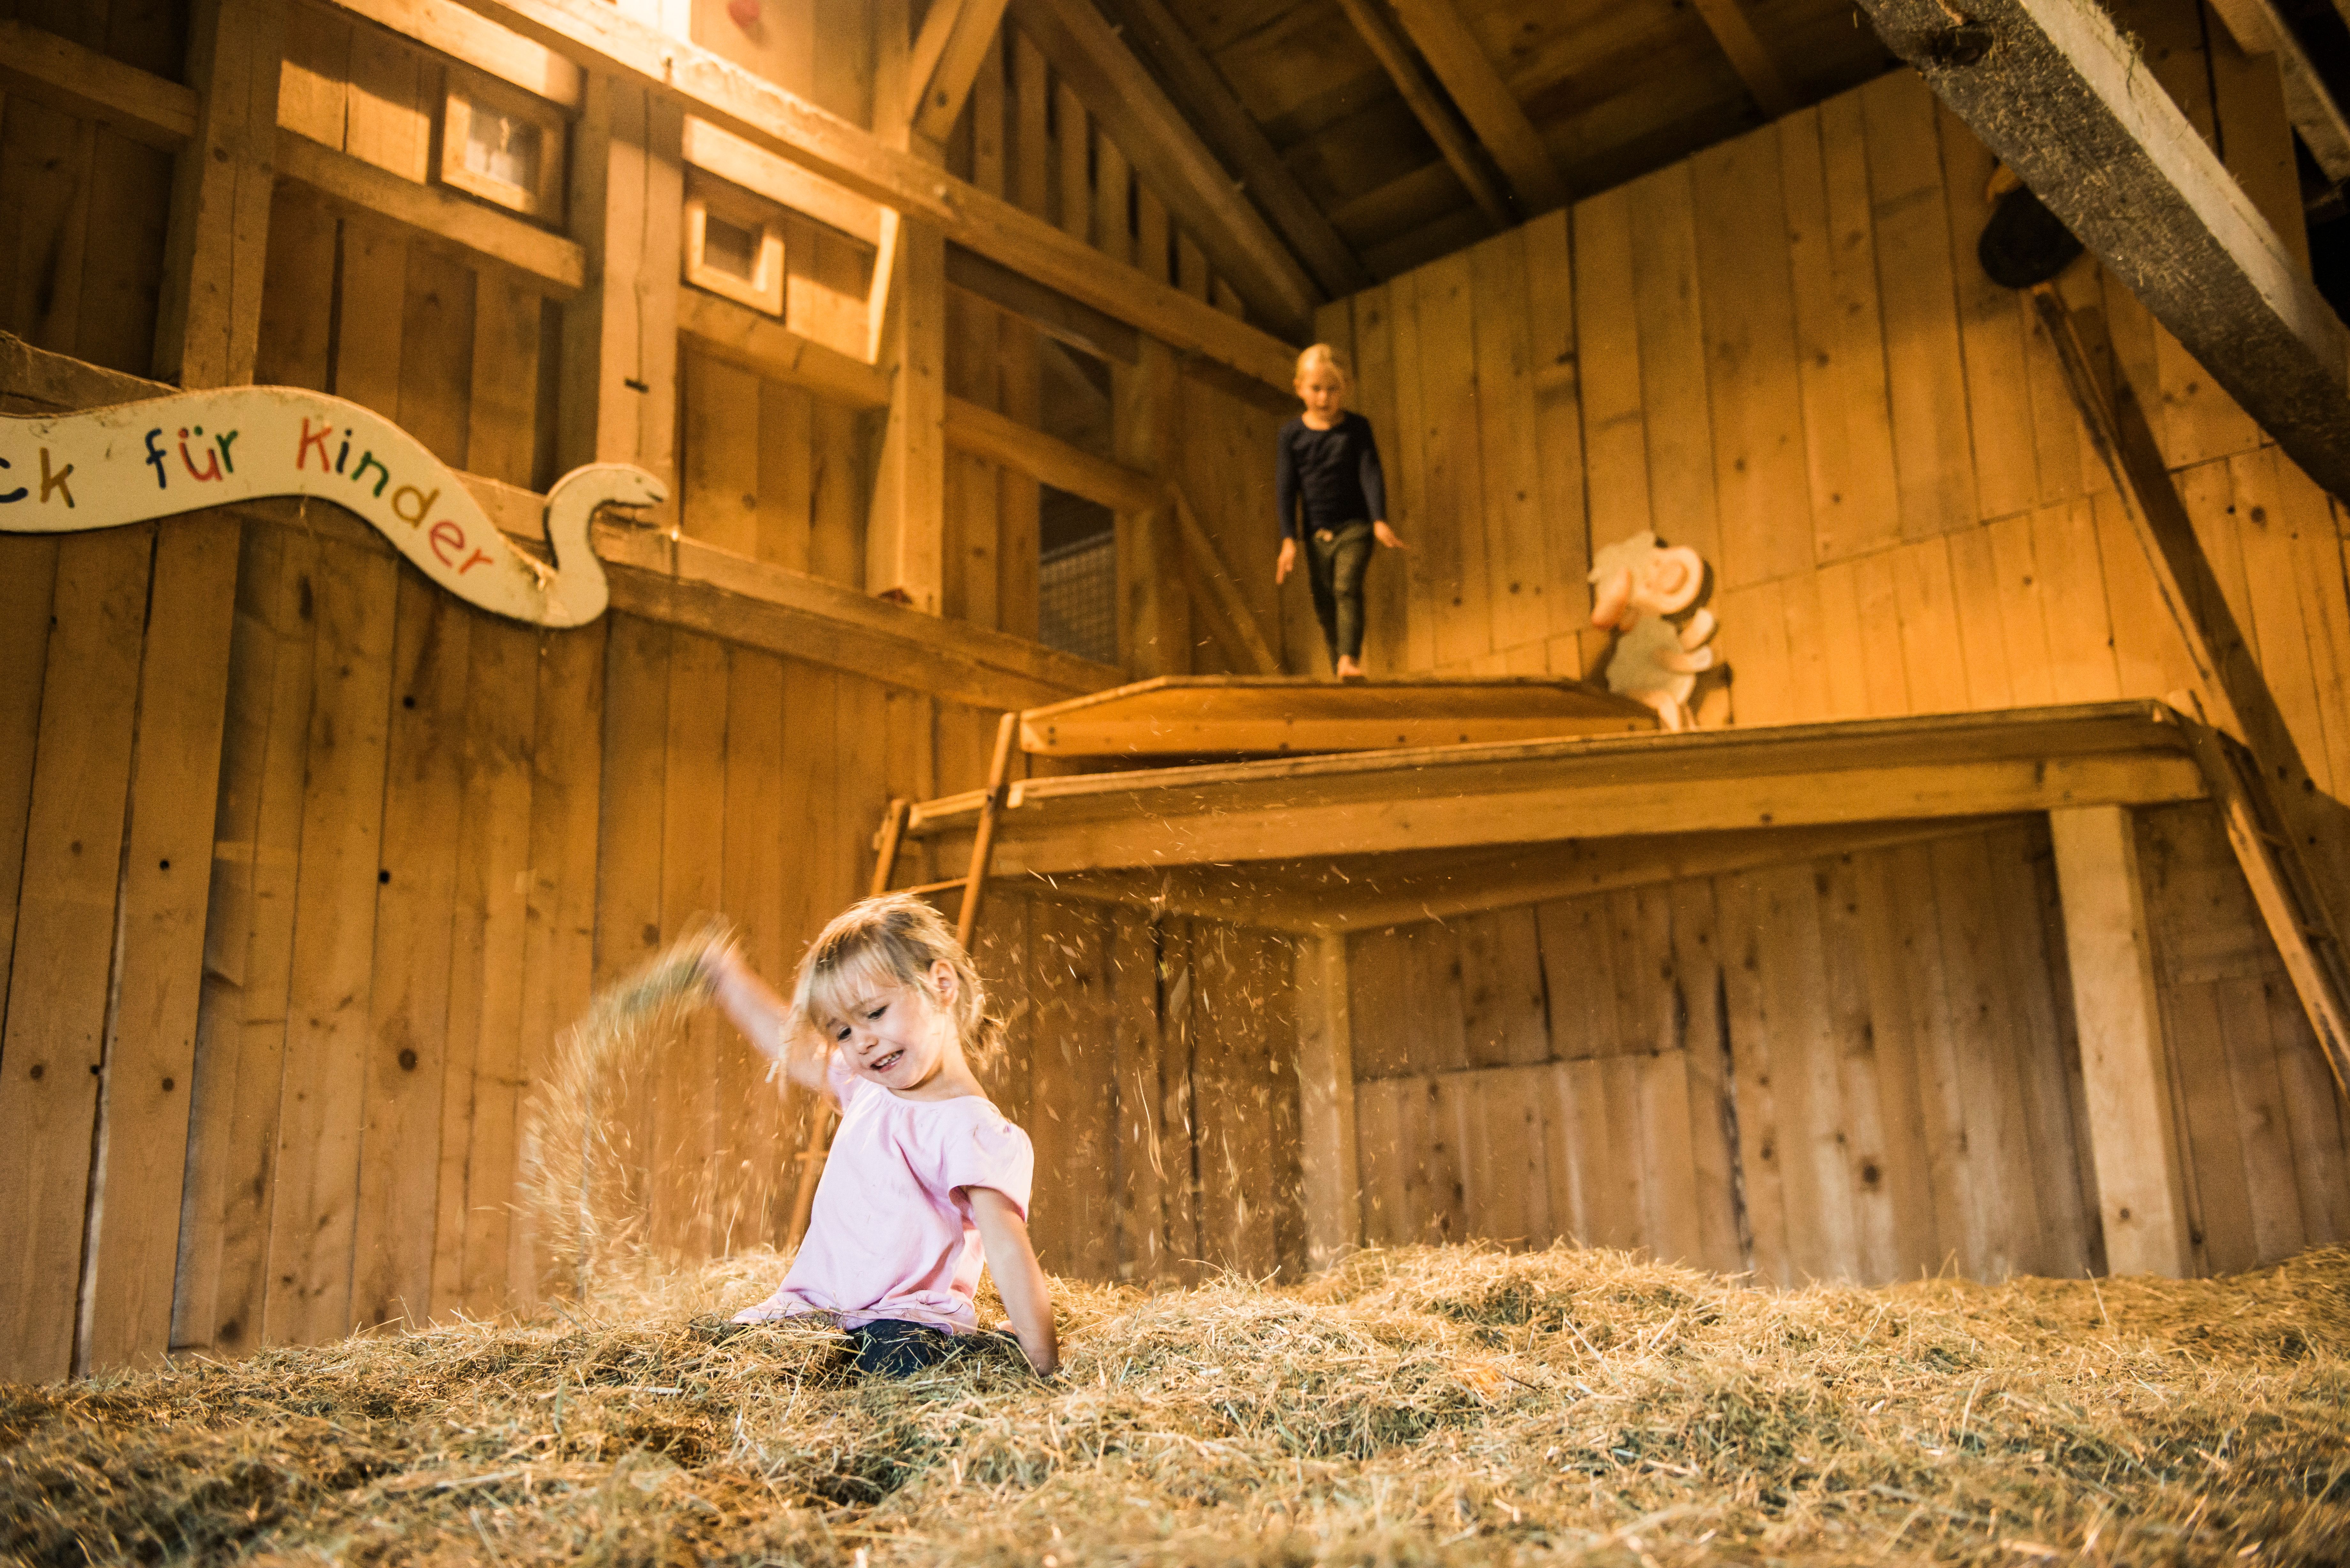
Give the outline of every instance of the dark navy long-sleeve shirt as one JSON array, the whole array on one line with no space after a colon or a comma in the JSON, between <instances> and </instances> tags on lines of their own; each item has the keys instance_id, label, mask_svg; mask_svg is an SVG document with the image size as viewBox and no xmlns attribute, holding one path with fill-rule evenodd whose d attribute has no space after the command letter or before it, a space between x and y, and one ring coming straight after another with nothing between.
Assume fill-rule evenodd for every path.
<instances>
[{"instance_id":1,"label":"dark navy long-sleeve shirt","mask_svg":"<svg viewBox=\"0 0 2350 1568\"><path fill-rule=\"evenodd\" d=\"M1361 414L1347 410L1331 431L1317 431L1305 424L1302 416L1291 419L1279 431L1276 483L1282 537L1297 539L1303 532L1336 527L1351 522L1385 520L1387 514L1383 475L1370 422ZM1298 514L1301 499L1305 512L1302 529Z\"/></svg>"}]
</instances>

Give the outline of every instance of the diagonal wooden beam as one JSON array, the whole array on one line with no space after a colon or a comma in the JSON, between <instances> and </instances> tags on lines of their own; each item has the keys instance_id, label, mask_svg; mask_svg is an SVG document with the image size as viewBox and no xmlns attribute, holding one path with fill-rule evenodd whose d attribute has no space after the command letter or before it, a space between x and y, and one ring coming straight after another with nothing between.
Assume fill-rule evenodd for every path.
<instances>
[{"instance_id":1,"label":"diagonal wooden beam","mask_svg":"<svg viewBox=\"0 0 2350 1568\"><path fill-rule=\"evenodd\" d=\"M1005 202L960 180L711 51L625 16L605 0L464 0L470 8L596 72L643 86L723 128L785 156L838 185L939 228L947 238L1185 351L1217 361L1286 393L1292 380L1295 348L1209 305L1148 279L1133 269L1106 266L1099 253Z\"/></svg>"},{"instance_id":2,"label":"diagonal wooden beam","mask_svg":"<svg viewBox=\"0 0 2350 1568\"><path fill-rule=\"evenodd\" d=\"M999 26L1007 0L935 0L913 45L909 76L910 88L908 112L915 131L932 141L943 141L959 116Z\"/></svg>"},{"instance_id":3,"label":"diagonal wooden beam","mask_svg":"<svg viewBox=\"0 0 2350 1568\"><path fill-rule=\"evenodd\" d=\"M2136 295L2210 373L2322 486L2350 498L2350 334L2220 160L2164 90L2104 8L2077 0L1970 0L1971 19L1959 25L1941 0L1861 0L1890 48L1912 63L1965 122Z\"/></svg>"},{"instance_id":4,"label":"diagonal wooden beam","mask_svg":"<svg viewBox=\"0 0 2350 1568\"><path fill-rule=\"evenodd\" d=\"M2350 119L2332 87L2319 56L2331 56L2339 63L2343 20L2328 3L2325 15L2314 15L2308 6L2294 4L2289 14L2272 0L2212 0L2212 5L2244 54L2273 56L2280 70L2289 119L2329 179L2338 182L2350 178ZM2316 52L2303 47L2305 33L2320 46ZM2344 79L2338 71L2330 79Z\"/></svg>"},{"instance_id":5,"label":"diagonal wooden beam","mask_svg":"<svg viewBox=\"0 0 2350 1568\"><path fill-rule=\"evenodd\" d=\"M1523 214L1529 217L1565 204L1567 190L1545 144L1481 44L1462 20L1452 0L1394 0L1395 12L1404 29L1513 186Z\"/></svg>"},{"instance_id":6,"label":"diagonal wooden beam","mask_svg":"<svg viewBox=\"0 0 2350 1568\"><path fill-rule=\"evenodd\" d=\"M1375 280L1327 215L1317 206L1209 57L1161 0L1103 0L1104 9L1130 48L1159 76L1176 105L1222 161L1238 176L1243 190L1259 204L1328 295L1336 298L1369 286Z\"/></svg>"},{"instance_id":7,"label":"diagonal wooden beam","mask_svg":"<svg viewBox=\"0 0 2350 1568\"><path fill-rule=\"evenodd\" d=\"M1767 118L1777 119L1798 108L1798 100L1778 64L1757 33L1743 0L1693 0L1694 7L1738 75Z\"/></svg>"},{"instance_id":8,"label":"diagonal wooden beam","mask_svg":"<svg viewBox=\"0 0 2350 1568\"><path fill-rule=\"evenodd\" d=\"M1506 228L1514 222L1508 196L1484 150L1430 79L1405 37L1378 0L1339 0L1340 6L1482 213L1495 228Z\"/></svg>"},{"instance_id":9,"label":"diagonal wooden beam","mask_svg":"<svg viewBox=\"0 0 2350 1568\"><path fill-rule=\"evenodd\" d=\"M1292 331L1305 332L1324 296L1284 240L1234 187L1234 182L1164 91L1088 0L1012 0L1010 14L1127 158L1136 172L1201 245L1218 274L1229 279L1253 306ZM1113 221L1124 223L1122 203Z\"/></svg>"}]
</instances>

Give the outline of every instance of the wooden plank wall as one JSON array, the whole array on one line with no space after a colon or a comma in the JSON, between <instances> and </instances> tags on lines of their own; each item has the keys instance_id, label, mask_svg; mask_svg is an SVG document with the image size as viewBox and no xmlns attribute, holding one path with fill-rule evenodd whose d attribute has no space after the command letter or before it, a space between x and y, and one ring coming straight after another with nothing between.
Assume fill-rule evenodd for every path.
<instances>
[{"instance_id":1,"label":"wooden plank wall","mask_svg":"<svg viewBox=\"0 0 2350 1568\"><path fill-rule=\"evenodd\" d=\"M1974 258L1991 160L1912 73L1898 72L1324 309L1322 335L1351 350L1387 458L1396 524L1413 551L1374 565L1369 651L1374 669L1582 674L1597 669L1607 643L1586 625L1589 550L1647 527L1708 557L1728 675L1700 687L1703 722L1775 723L2171 693L2192 682L2106 471L2088 451L2048 343L2025 299L1990 284ZM2322 788L2350 792L2350 608L2339 514L2121 288L2084 258L2062 280L2075 307L2099 311L2137 387L2239 617ZM2155 69L2291 244L2302 234L2273 71L2265 79L2192 5L2125 5Z\"/></svg>"},{"instance_id":2,"label":"wooden plank wall","mask_svg":"<svg viewBox=\"0 0 2350 1568\"><path fill-rule=\"evenodd\" d=\"M1357 935L1348 942L1367 1238L1374 1243L1479 1238L1535 1247L1563 1236L1793 1283L1817 1278L1880 1282L1949 1270L1981 1279L2100 1268L2052 860L2044 824L2036 820L1746 872L1699 877Z\"/></svg>"},{"instance_id":3,"label":"wooden plank wall","mask_svg":"<svg viewBox=\"0 0 2350 1568\"><path fill-rule=\"evenodd\" d=\"M196 1347L226 1353L528 1298L537 1271L511 1215L520 1101L554 1040L590 993L709 912L738 921L761 968L781 977L821 922L864 890L872 828L891 795L925 797L978 784L997 713L621 614L579 631L537 634L477 612L431 587L371 535L286 507L245 520L212 514L78 538L1 540L0 842L21 894L0 929L6 990L0 993L0 1181L21 1219L0 1299L0 1359L7 1376L41 1377ZM744 1043L713 1025L681 1042L645 1111L656 1239L682 1255L780 1237L778 1185L798 1130Z\"/></svg>"},{"instance_id":4,"label":"wooden plank wall","mask_svg":"<svg viewBox=\"0 0 2350 1568\"><path fill-rule=\"evenodd\" d=\"M2350 1120L2272 944L2266 938L2220 822L2208 807L2176 806L2142 813L2137 826L2172 1076L2172 1101L2186 1159L2190 1238L2199 1267L2216 1274L2274 1262L2303 1249L2350 1241Z\"/></svg>"},{"instance_id":5,"label":"wooden plank wall","mask_svg":"<svg viewBox=\"0 0 2350 1568\"><path fill-rule=\"evenodd\" d=\"M1005 1052L983 1074L994 1100L1033 1137L1039 1174L1031 1232L1047 1271L1083 1278L1194 1281L1223 1270L1260 1278L1302 1271L1305 1256L1290 940L1276 933L1133 909L1035 897L991 900L977 956L998 1012L1009 1022Z\"/></svg>"},{"instance_id":6,"label":"wooden plank wall","mask_svg":"<svg viewBox=\"0 0 2350 1568\"><path fill-rule=\"evenodd\" d=\"M0 90L0 213L8 216L0 236L0 328L41 347L135 375L148 375L152 362L158 297L173 175L172 155L122 136L118 130ZM174 80L183 77L189 11L185 0L0 0L0 17L46 31L117 60Z\"/></svg>"},{"instance_id":7,"label":"wooden plank wall","mask_svg":"<svg viewBox=\"0 0 2350 1568\"><path fill-rule=\"evenodd\" d=\"M1817 1278L1877 1282L1946 1270L1978 1278L2104 1269L2061 919L2045 823L2035 820L1753 871L1683 880L1355 935L1348 942L1366 1239L1374 1244L1472 1238L1534 1247L1563 1236L1793 1283ZM2211 807L2200 804L2147 811L2138 823L2199 1268L2224 1273L2350 1239L2350 1122Z\"/></svg>"}]
</instances>

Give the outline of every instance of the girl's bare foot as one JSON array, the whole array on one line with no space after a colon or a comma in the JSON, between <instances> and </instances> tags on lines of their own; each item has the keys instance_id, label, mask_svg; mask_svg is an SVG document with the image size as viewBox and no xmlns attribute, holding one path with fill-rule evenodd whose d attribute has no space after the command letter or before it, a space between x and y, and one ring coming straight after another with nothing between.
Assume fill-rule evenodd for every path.
<instances>
[{"instance_id":1,"label":"girl's bare foot","mask_svg":"<svg viewBox=\"0 0 2350 1568\"><path fill-rule=\"evenodd\" d=\"M1341 657L1336 664L1335 672L1336 679L1342 681L1366 680L1366 673L1358 661L1351 657Z\"/></svg>"}]
</instances>

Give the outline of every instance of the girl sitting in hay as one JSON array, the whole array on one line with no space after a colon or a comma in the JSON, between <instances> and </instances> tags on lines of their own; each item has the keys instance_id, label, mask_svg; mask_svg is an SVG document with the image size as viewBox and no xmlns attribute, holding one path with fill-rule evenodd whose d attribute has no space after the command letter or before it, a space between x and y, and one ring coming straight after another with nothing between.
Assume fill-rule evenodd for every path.
<instances>
[{"instance_id":1,"label":"girl sitting in hay","mask_svg":"<svg viewBox=\"0 0 2350 1568\"><path fill-rule=\"evenodd\" d=\"M1057 1367L1057 1345L1048 1286L1025 1227L1035 1159L1029 1137L990 1104L967 1059L993 1044L981 981L968 956L935 909L911 896L868 898L828 923L802 962L789 1005L745 965L732 944L714 945L702 961L717 1001L746 1037L780 1064L791 1079L833 1100L842 1115L816 1195L806 1236L775 1295L736 1315L745 1324L801 1316L829 1317L852 1335L860 1370L902 1376L956 1353L958 1337L978 1334L974 1298L984 1256L1029 1363L1047 1376Z\"/></svg>"}]
</instances>

